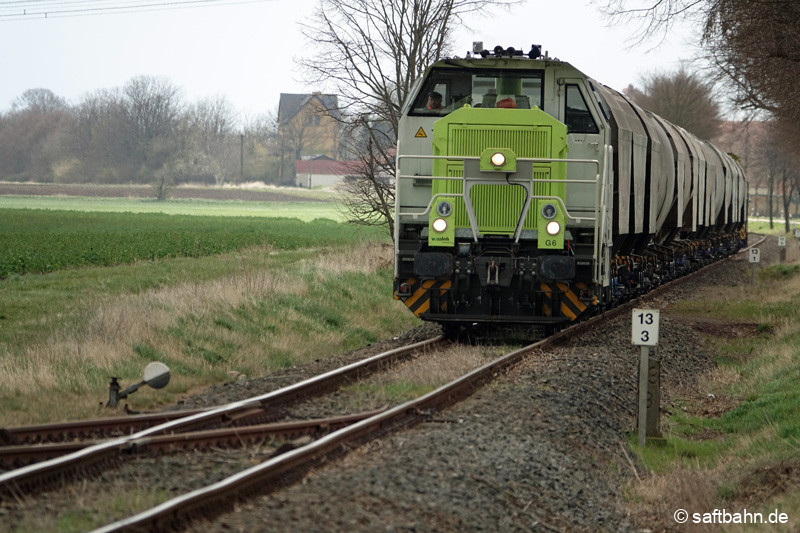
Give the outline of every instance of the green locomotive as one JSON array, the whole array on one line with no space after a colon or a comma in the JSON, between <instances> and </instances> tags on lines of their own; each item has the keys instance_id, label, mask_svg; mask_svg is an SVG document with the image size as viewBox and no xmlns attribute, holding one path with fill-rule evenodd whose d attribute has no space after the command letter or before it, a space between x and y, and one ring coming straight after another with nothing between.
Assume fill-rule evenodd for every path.
<instances>
[{"instance_id":1,"label":"green locomotive","mask_svg":"<svg viewBox=\"0 0 800 533\"><path fill-rule=\"evenodd\" d=\"M472 55L462 59L446 59L431 65L415 85L403 109L397 145L395 235L395 296L420 318L441 323L448 334L456 334L463 325L484 324L546 325L553 330L738 249L745 222L746 182L737 162L711 145L635 105L623 95L592 80L567 63L542 55L536 45L527 54L497 46L491 53L477 43Z\"/></svg>"}]
</instances>

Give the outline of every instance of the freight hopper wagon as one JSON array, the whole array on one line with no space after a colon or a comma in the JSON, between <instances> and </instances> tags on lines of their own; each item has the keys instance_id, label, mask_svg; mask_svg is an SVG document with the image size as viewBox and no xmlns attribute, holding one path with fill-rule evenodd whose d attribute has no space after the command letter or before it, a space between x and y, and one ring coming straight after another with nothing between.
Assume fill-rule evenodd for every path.
<instances>
[{"instance_id":1,"label":"freight hopper wagon","mask_svg":"<svg viewBox=\"0 0 800 533\"><path fill-rule=\"evenodd\" d=\"M414 86L403 109L397 144L394 295L420 318L440 323L453 336L464 326L479 324L543 326L555 329L645 291L662 282L737 250L745 236L746 182L740 167L730 156L663 119L638 107L624 96L588 77L567 63L541 56L537 45L528 53L497 47L489 53L478 42L473 56L436 62Z\"/></svg>"}]
</instances>

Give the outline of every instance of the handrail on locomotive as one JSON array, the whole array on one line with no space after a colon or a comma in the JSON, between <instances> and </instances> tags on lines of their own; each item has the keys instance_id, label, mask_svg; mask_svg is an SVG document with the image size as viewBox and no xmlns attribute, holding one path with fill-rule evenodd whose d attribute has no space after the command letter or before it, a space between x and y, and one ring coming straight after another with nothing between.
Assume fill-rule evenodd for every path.
<instances>
[{"instance_id":1,"label":"handrail on locomotive","mask_svg":"<svg viewBox=\"0 0 800 533\"><path fill-rule=\"evenodd\" d=\"M579 164L594 165L596 168L595 179L535 179L532 174L529 183L566 183L593 185L595 201L594 216L575 216L571 214L563 199L555 195L528 195L516 228L514 234L516 243L519 239L524 222L531 200L538 199L553 200L560 204L567 218L577 223L584 221L594 221L594 259L595 279L601 279L602 264L596 254L600 248L601 236L605 233L608 211L601 209L605 204L605 186L608 182L609 170L609 163L612 159L614 148L610 145L605 145L605 164L601 166L599 159L520 158L516 161L535 163L565 163L569 169L570 164ZM395 216L421 218L429 215L438 197L461 197L469 214L469 219L474 241L478 242L480 235L470 198L463 192L467 181L474 178L469 176L455 177L401 174L401 162L406 159L427 160L449 160L464 161L481 159L473 156L431 155L402 154L397 156L396 180L410 179L427 181L440 180L462 181L462 193L437 193L432 195L424 211L397 211ZM515 181L510 183L520 183Z\"/></svg>"}]
</instances>

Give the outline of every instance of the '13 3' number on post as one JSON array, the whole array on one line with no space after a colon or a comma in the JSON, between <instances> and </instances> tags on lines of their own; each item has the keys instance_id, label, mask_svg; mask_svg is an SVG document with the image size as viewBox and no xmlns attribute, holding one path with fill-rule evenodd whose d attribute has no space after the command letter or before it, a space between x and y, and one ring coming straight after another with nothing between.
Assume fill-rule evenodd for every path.
<instances>
[{"instance_id":1,"label":"'13 3' number on post","mask_svg":"<svg viewBox=\"0 0 800 533\"><path fill-rule=\"evenodd\" d=\"M658 340L659 314L659 310L638 309L634 309L632 319L632 344L641 345L653 346L657 344Z\"/></svg>"}]
</instances>

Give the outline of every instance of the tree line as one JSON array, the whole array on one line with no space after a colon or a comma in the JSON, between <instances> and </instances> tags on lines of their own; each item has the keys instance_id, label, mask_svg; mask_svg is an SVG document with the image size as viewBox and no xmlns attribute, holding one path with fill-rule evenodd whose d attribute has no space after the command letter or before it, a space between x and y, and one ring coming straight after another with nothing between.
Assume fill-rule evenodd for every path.
<instances>
[{"instance_id":1,"label":"tree line","mask_svg":"<svg viewBox=\"0 0 800 533\"><path fill-rule=\"evenodd\" d=\"M240 128L232 105L222 96L189 104L182 99L180 88L163 78L140 76L132 79L120 88L96 91L84 97L73 106L47 88L29 89L14 100L10 110L0 114L0 180L65 183L153 184L156 195L162 198L168 186L185 182L218 185L243 181L275 182L280 157L275 117L268 113L250 120Z\"/></svg>"}]
</instances>

